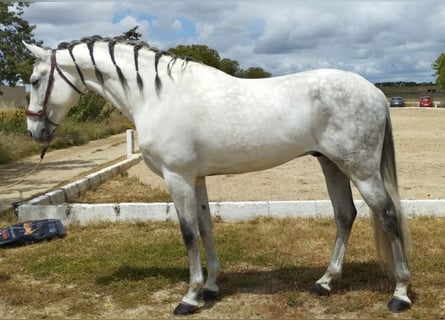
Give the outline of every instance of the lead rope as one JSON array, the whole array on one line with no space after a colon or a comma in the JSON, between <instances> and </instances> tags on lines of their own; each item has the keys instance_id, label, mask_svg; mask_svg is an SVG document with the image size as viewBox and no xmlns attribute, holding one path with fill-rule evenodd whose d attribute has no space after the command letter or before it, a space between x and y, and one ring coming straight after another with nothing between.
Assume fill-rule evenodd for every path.
<instances>
[{"instance_id":1,"label":"lead rope","mask_svg":"<svg viewBox=\"0 0 445 320\"><path fill-rule=\"evenodd\" d=\"M46 141L42 148L40 155L40 159L33 167L30 171L17 181L11 184L4 186L0 186L0 188L10 188L15 186L23 182L24 181L36 170L43 160L43 159L48 148L49 143L47 142ZM21 190L20 192L19 190L20 194L22 194Z\"/></svg>"}]
</instances>

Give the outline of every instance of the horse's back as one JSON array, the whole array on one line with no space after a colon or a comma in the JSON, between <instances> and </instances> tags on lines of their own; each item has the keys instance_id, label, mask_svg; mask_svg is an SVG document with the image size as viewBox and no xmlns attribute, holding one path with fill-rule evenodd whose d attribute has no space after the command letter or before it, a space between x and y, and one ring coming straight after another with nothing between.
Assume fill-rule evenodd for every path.
<instances>
[{"instance_id":1,"label":"horse's back","mask_svg":"<svg viewBox=\"0 0 445 320\"><path fill-rule=\"evenodd\" d=\"M233 79L227 76L217 84L208 84L205 91L193 93L183 101L191 101L187 105L171 107L160 128L165 132L157 135L157 143L163 143L157 149L167 157L176 161L186 161L188 166L193 166L199 175L238 173L270 168L311 152L329 152L328 144L346 144L357 135L357 128L373 123L369 118L374 117L376 123L384 112L379 90L358 75L348 72L326 69L305 72L292 75L258 80Z\"/></svg>"}]
</instances>

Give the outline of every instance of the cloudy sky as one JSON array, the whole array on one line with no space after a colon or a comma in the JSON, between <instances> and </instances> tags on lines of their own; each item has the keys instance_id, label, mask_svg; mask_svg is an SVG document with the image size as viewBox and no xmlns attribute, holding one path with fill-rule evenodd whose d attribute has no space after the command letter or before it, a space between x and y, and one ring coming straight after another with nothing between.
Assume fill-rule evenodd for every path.
<instances>
[{"instance_id":1,"label":"cloudy sky","mask_svg":"<svg viewBox=\"0 0 445 320\"><path fill-rule=\"evenodd\" d=\"M431 65L440 54L445 52L445 2L441 0L375 2L323 0L300 1L296 0L225 0L221 1L187 0L152 0L146 1L94 2L90 1L50 2L34 2L25 10L25 18L29 23L36 25L35 38L43 41L46 46L55 47L60 41L68 41L92 35L113 36L119 35L137 25L146 42L161 49L166 49L182 44L204 44L217 50L223 58L229 58L239 61L242 68L259 66L275 75L280 75L318 68L327 67L355 71L373 82L388 81L434 81Z\"/></svg>"}]
</instances>

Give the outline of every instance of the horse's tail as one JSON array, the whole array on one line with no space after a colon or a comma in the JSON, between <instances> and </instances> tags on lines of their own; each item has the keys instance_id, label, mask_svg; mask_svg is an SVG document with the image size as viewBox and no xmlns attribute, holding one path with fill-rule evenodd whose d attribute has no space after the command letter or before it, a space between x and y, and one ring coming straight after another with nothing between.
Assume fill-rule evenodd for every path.
<instances>
[{"instance_id":1,"label":"horse's tail","mask_svg":"<svg viewBox=\"0 0 445 320\"><path fill-rule=\"evenodd\" d=\"M390 196L395 209L398 226L397 225L406 254L408 254L410 250L410 236L406 217L402 210L398 189L397 175L395 157L394 145L391 121L389 113L387 109L385 132L381 160L381 175L387 191ZM375 235L376 245L379 261L384 271L391 275L395 274L394 258L389 237L385 231L379 218L371 214Z\"/></svg>"}]
</instances>

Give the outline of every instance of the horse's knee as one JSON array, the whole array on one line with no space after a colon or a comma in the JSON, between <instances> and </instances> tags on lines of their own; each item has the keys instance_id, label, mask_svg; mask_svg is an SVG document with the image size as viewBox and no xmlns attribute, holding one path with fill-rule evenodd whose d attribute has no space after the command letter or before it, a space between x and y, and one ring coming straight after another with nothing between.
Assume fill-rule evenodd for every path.
<instances>
[{"instance_id":1,"label":"horse's knee","mask_svg":"<svg viewBox=\"0 0 445 320\"><path fill-rule=\"evenodd\" d=\"M335 215L335 219L337 226L344 230L349 230L351 229L356 217L357 213L357 211L355 207L353 207L349 210L341 210Z\"/></svg>"},{"instance_id":2,"label":"horse's knee","mask_svg":"<svg viewBox=\"0 0 445 320\"><path fill-rule=\"evenodd\" d=\"M193 230L192 226L184 219L179 218L179 220L181 232L185 246L189 249L196 243L198 242L198 236Z\"/></svg>"}]
</instances>

